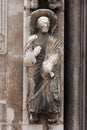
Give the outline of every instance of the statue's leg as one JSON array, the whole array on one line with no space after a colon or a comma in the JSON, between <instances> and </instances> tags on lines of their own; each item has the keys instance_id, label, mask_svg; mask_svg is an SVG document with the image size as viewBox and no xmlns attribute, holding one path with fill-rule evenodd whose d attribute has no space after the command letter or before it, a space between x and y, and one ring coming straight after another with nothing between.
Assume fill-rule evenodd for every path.
<instances>
[{"instance_id":1,"label":"statue's leg","mask_svg":"<svg viewBox=\"0 0 87 130\"><path fill-rule=\"evenodd\" d=\"M40 114L36 113L30 112L29 117L29 122L33 124L35 123L39 123L40 120L39 115Z\"/></svg>"},{"instance_id":2,"label":"statue's leg","mask_svg":"<svg viewBox=\"0 0 87 130\"><path fill-rule=\"evenodd\" d=\"M33 73L32 69L35 69L33 68L29 70L28 82L29 86L28 100L28 110L29 116L28 114L29 119L28 117L29 121L29 122L33 124L34 123L38 123L39 121L39 119L38 114L37 114L35 109L37 104L37 100L36 99L30 102L30 100L33 96L34 98L34 93L35 89L34 91L35 87L35 83L33 75Z\"/></svg>"},{"instance_id":3,"label":"statue's leg","mask_svg":"<svg viewBox=\"0 0 87 130\"><path fill-rule=\"evenodd\" d=\"M53 113L49 114L47 118L48 118L47 122L49 123L47 124L54 124L54 123L58 124L58 113L54 114L56 113L51 114Z\"/></svg>"},{"instance_id":4,"label":"statue's leg","mask_svg":"<svg viewBox=\"0 0 87 130\"><path fill-rule=\"evenodd\" d=\"M38 8L39 6L38 0L31 0L30 7L30 9L34 10Z\"/></svg>"}]
</instances>

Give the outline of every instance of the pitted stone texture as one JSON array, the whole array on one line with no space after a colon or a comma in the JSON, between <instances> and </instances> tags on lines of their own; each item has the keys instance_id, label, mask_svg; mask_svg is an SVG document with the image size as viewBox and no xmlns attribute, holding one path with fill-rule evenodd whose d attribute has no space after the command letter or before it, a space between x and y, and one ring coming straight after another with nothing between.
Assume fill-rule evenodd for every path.
<instances>
[{"instance_id":1,"label":"pitted stone texture","mask_svg":"<svg viewBox=\"0 0 87 130\"><path fill-rule=\"evenodd\" d=\"M63 125L50 125L49 128L49 130L64 130L64 129Z\"/></svg>"},{"instance_id":2,"label":"pitted stone texture","mask_svg":"<svg viewBox=\"0 0 87 130\"><path fill-rule=\"evenodd\" d=\"M11 108L14 112L14 119L12 123L18 123L22 121L22 74L23 76L22 72L23 66L22 66L23 64L22 57L17 55L9 55L7 58L8 63L7 64L7 108Z\"/></svg>"},{"instance_id":3,"label":"pitted stone texture","mask_svg":"<svg viewBox=\"0 0 87 130\"><path fill-rule=\"evenodd\" d=\"M11 125L7 125L7 129L5 130L22 130L22 129L21 125L17 124L9 124Z\"/></svg>"},{"instance_id":4,"label":"pitted stone texture","mask_svg":"<svg viewBox=\"0 0 87 130\"><path fill-rule=\"evenodd\" d=\"M1 104L0 102L0 123L3 123L4 122L5 124L6 120L6 104Z\"/></svg>"},{"instance_id":5,"label":"pitted stone texture","mask_svg":"<svg viewBox=\"0 0 87 130\"><path fill-rule=\"evenodd\" d=\"M0 0L0 55L8 53L7 52L7 0L2 0L4 1Z\"/></svg>"},{"instance_id":6,"label":"pitted stone texture","mask_svg":"<svg viewBox=\"0 0 87 130\"><path fill-rule=\"evenodd\" d=\"M0 100L5 100L6 98L6 56L2 56L4 55L0 56Z\"/></svg>"},{"instance_id":7,"label":"pitted stone texture","mask_svg":"<svg viewBox=\"0 0 87 130\"><path fill-rule=\"evenodd\" d=\"M12 0L9 0L8 8L9 6L8 13L8 53L14 55L12 54L16 55L14 54L18 55L22 55L23 49L23 1L19 0L14 0L16 1Z\"/></svg>"},{"instance_id":8,"label":"pitted stone texture","mask_svg":"<svg viewBox=\"0 0 87 130\"><path fill-rule=\"evenodd\" d=\"M55 34L55 36L58 40L59 41L60 41L61 50L62 52L60 69L59 76L60 82L59 82L61 85L60 89L61 95L61 110L59 118L61 118L58 120L63 120L63 110L64 106L63 108L64 96L63 98L64 93L63 93L64 91L64 87L63 89L64 85L64 81L63 83L64 79L64 76L63 78L64 74L64 62L63 64L64 58L64 49L63 51L64 43L64 12L62 11L61 10L58 14L56 11L56 14L58 18L57 22L58 24L58 28L54 30L56 31L54 32L53 37ZM27 112L26 106L27 96L26 96L28 91L27 90L27 86L29 85L26 85L27 80L26 75L26 70L24 67L24 74L23 72L24 76L24 80L23 91L24 89L23 94L23 109L24 107L23 112L24 117L23 115L23 121L26 122L27 122L27 118L26 117L28 116L25 116ZM24 13L24 45L25 45L28 38L29 38L29 33L30 35L29 30L30 32L29 28L30 30L29 24L30 16L29 18L30 14L26 12L30 12L26 10L28 9L26 9ZM25 4L26 7L28 0L25 0L24 4ZM64 5L64 1L62 0L63 2Z\"/></svg>"},{"instance_id":9,"label":"pitted stone texture","mask_svg":"<svg viewBox=\"0 0 87 130\"><path fill-rule=\"evenodd\" d=\"M0 125L0 130L7 130L7 125L1 124Z\"/></svg>"},{"instance_id":10,"label":"pitted stone texture","mask_svg":"<svg viewBox=\"0 0 87 130\"><path fill-rule=\"evenodd\" d=\"M6 42L8 43L7 47L7 51L6 55L0 55L0 125L0 130L21 130L21 126L19 125L22 121L22 85L23 77L22 79L23 72L22 74L23 64L22 58L23 42L23 1L21 0L9 0L9 2L6 0L2 0L0 3L2 2L2 3L6 1L8 2L8 13L7 11L8 19L8 26L6 31L8 32L8 38ZM13 113L13 116L11 118L7 115L11 112L12 115ZM0 16L2 15L3 17L0 21L4 19L4 16L3 16L5 12L3 13L2 11L2 14ZM1 33L0 35L0 39L3 40L1 36ZM1 23L4 25L4 24L5 21ZM1 125L5 123L7 125ZM9 124L10 123L12 124Z\"/></svg>"}]
</instances>

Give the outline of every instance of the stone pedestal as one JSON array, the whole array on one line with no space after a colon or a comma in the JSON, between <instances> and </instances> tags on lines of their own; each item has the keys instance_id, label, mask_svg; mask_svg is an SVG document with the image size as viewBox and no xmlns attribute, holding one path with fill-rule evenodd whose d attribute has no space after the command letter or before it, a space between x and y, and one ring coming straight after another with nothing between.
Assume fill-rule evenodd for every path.
<instances>
[{"instance_id":1,"label":"stone pedestal","mask_svg":"<svg viewBox=\"0 0 87 130\"><path fill-rule=\"evenodd\" d=\"M41 125L28 125L26 124L25 126L25 124L22 126L23 130L43 130L43 125L39 124Z\"/></svg>"},{"instance_id":2,"label":"stone pedestal","mask_svg":"<svg viewBox=\"0 0 87 130\"><path fill-rule=\"evenodd\" d=\"M50 125L49 128L49 130L64 130L64 129L63 125Z\"/></svg>"},{"instance_id":3,"label":"stone pedestal","mask_svg":"<svg viewBox=\"0 0 87 130\"><path fill-rule=\"evenodd\" d=\"M22 127L23 130L44 130L44 128L42 124L38 125L29 125L25 124L27 125L23 124ZM63 125L49 125L48 128L48 130L63 130L64 129Z\"/></svg>"}]
</instances>

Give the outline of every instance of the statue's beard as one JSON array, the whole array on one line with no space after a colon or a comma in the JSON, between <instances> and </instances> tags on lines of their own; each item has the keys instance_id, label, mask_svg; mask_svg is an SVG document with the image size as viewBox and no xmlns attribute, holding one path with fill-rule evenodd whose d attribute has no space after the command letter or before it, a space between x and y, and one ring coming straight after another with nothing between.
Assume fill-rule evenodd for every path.
<instances>
[{"instance_id":1,"label":"statue's beard","mask_svg":"<svg viewBox=\"0 0 87 130\"><path fill-rule=\"evenodd\" d=\"M42 28L41 31L43 33L47 33L48 32L48 28Z\"/></svg>"}]
</instances>

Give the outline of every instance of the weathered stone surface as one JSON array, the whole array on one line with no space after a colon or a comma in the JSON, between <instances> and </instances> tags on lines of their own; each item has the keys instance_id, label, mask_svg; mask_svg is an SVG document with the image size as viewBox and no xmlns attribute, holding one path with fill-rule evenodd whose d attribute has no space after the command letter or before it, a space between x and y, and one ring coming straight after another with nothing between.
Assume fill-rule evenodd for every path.
<instances>
[{"instance_id":1,"label":"weathered stone surface","mask_svg":"<svg viewBox=\"0 0 87 130\"><path fill-rule=\"evenodd\" d=\"M6 98L6 56L0 56L0 100L5 100Z\"/></svg>"},{"instance_id":2,"label":"weathered stone surface","mask_svg":"<svg viewBox=\"0 0 87 130\"><path fill-rule=\"evenodd\" d=\"M9 124L11 125L7 124L7 129L5 130L22 130L22 126L19 124Z\"/></svg>"},{"instance_id":3,"label":"weathered stone surface","mask_svg":"<svg viewBox=\"0 0 87 130\"><path fill-rule=\"evenodd\" d=\"M8 53L7 52L7 0L3 0L3 1L0 0L0 55Z\"/></svg>"},{"instance_id":4,"label":"weathered stone surface","mask_svg":"<svg viewBox=\"0 0 87 130\"><path fill-rule=\"evenodd\" d=\"M0 53L6 52L6 47L8 50L9 51L5 54L7 55L0 55L0 125L0 130L21 130L21 125L19 125L22 121L22 86L23 80L22 82L23 68L23 63L22 59L23 45L23 1L19 0L9 0L9 3L7 0L4 0L0 1ZM7 22L6 18L8 17L8 27L6 26ZM8 40L6 36L6 34L8 31ZM6 11L7 9L6 3L8 6L8 12ZM9 44L8 45L8 46L5 45ZM5 122L5 125L2 125L4 124Z\"/></svg>"},{"instance_id":5,"label":"weathered stone surface","mask_svg":"<svg viewBox=\"0 0 87 130\"><path fill-rule=\"evenodd\" d=\"M8 5L8 37L7 42L8 40L8 47L7 45L8 51L6 62L6 81L7 87L6 92L7 96L6 100L7 98L7 106L6 110L7 114L7 130L21 130L21 125L19 125L22 121L22 90L23 82L22 78L23 74L23 62L22 58L23 48L23 1L19 0L9 0Z\"/></svg>"},{"instance_id":6,"label":"weathered stone surface","mask_svg":"<svg viewBox=\"0 0 87 130\"><path fill-rule=\"evenodd\" d=\"M18 124L0 124L0 130L22 130L22 126Z\"/></svg>"},{"instance_id":7,"label":"weathered stone surface","mask_svg":"<svg viewBox=\"0 0 87 130\"><path fill-rule=\"evenodd\" d=\"M64 130L64 129L63 125L50 125L49 128L49 130Z\"/></svg>"},{"instance_id":8,"label":"weathered stone surface","mask_svg":"<svg viewBox=\"0 0 87 130\"><path fill-rule=\"evenodd\" d=\"M8 44L9 42L8 47L8 53L11 54L19 54L17 55L21 54L22 56L23 46L23 1L19 0L14 0L16 1L12 0L9 0L8 9Z\"/></svg>"},{"instance_id":9,"label":"weathered stone surface","mask_svg":"<svg viewBox=\"0 0 87 130\"><path fill-rule=\"evenodd\" d=\"M24 125L22 126L23 130L43 130L43 125Z\"/></svg>"},{"instance_id":10,"label":"weathered stone surface","mask_svg":"<svg viewBox=\"0 0 87 130\"><path fill-rule=\"evenodd\" d=\"M7 125L1 124L0 125L0 130L7 130Z\"/></svg>"},{"instance_id":11,"label":"weathered stone surface","mask_svg":"<svg viewBox=\"0 0 87 130\"><path fill-rule=\"evenodd\" d=\"M59 88L59 92L61 93L61 98L60 96L61 100L61 108L60 112L61 111L59 115L59 120L62 120L63 122L63 101L64 97L63 99L64 92L63 94L64 90L63 88L64 82L62 81L64 81L63 77L64 73L63 70L64 72L63 67L64 69L63 65L64 66L63 60L64 61L63 47L64 45L64 14L63 9L62 11L56 12L55 12L58 18L57 20L58 26L58 27L52 35L56 37L60 43L61 48L62 52L60 67L59 77L60 81L58 82L61 84L58 84ZM24 74L23 72L24 76L24 78L23 82L24 80L23 87L23 91L24 89L23 94L23 122L27 123L28 122L27 111L26 105L27 97L28 90L27 87L28 89L27 85L28 86L26 82L27 82L26 73L27 71L25 67L24 70ZM26 42L29 37L30 33L28 32L30 31L29 28L30 30L29 26L30 16L31 15L29 11L28 10L27 8L24 13L24 47L26 43ZM27 7L28 1L29 0L25 0L24 2L24 6ZM62 5L64 10L64 1L62 0ZM45 8L45 5L44 6Z\"/></svg>"},{"instance_id":12,"label":"weathered stone surface","mask_svg":"<svg viewBox=\"0 0 87 130\"><path fill-rule=\"evenodd\" d=\"M81 50L80 50L83 45L83 41L80 40L83 40L79 38L81 38L81 12L80 8L82 3L78 0L66 0L66 6L65 4L66 10L65 15L66 13L65 19L66 23L65 21L65 106L64 104L65 108L65 130L79 130L83 128L80 128L82 122L80 122L80 120L82 117L82 113L80 111L80 107L83 103L81 98L82 94L81 89L81 74L82 76L80 69L81 71L81 54ZM81 44L82 41L82 46ZM80 116L81 113L81 118Z\"/></svg>"},{"instance_id":13,"label":"weathered stone surface","mask_svg":"<svg viewBox=\"0 0 87 130\"><path fill-rule=\"evenodd\" d=\"M14 117L10 123L18 123L22 121L22 77L23 73L22 75L23 64L22 57L17 55L14 55L10 56L10 54L7 58L7 62L8 60L7 65L7 105L8 113L11 113L10 112L10 110L14 112L11 112L15 115L13 115ZM9 114L8 115L7 121L9 118Z\"/></svg>"},{"instance_id":14,"label":"weathered stone surface","mask_svg":"<svg viewBox=\"0 0 87 130\"><path fill-rule=\"evenodd\" d=\"M28 123L26 119L26 114L25 116L26 110L26 103L25 105L26 99L26 88L23 88L22 90L23 84L23 63L22 59L23 51L23 7L24 3L23 2L27 0L9 0L8 5L8 37L7 41L8 45L7 48L8 50L7 55L3 56L0 56L0 100L1 104L0 109L1 114L0 119L1 122L5 122L7 118L7 124L5 125L0 125L0 130L22 130L22 128L25 130L29 129L30 130L43 130L43 126L41 125L34 126L28 125ZM58 16L59 28L58 30L60 31L60 30L62 31L58 33L57 32L55 37L59 37L60 42L61 40L61 46L63 43L63 15L64 15L62 11ZM25 123L21 129L21 125L22 119L22 114L24 114L23 118L23 122ZM23 109L25 112L25 113L23 113L22 108L22 101L24 101L23 104L24 104ZM63 91L63 82L61 82L62 86L61 90L61 94ZM63 78L61 73L61 81L63 81ZM63 95L61 95L61 98L63 102ZM3 40L3 37L0 35L1 40ZM29 16L28 15L27 19L29 20ZM25 32L28 34L29 34L29 32ZM22 94L23 91L24 95L22 95ZM28 10L28 14L30 13ZM29 28L26 29L29 30ZM28 35L24 36L27 37L27 36ZM63 67L64 66L60 67L63 68ZM22 96L23 96L23 98L22 100ZM62 64L62 59L61 62ZM62 111L61 114L62 116ZM7 89L6 87L7 85ZM7 95L7 99L6 97ZM25 84L26 86L26 83Z\"/></svg>"},{"instance_id":15,"label":"weathered stone surface","mask_svg":"<svg viewBox=\"0 0 87 130\"><path fill-rule=\"evenodd\" d=\"M0 102L0 123L5 122L6 122L6 104L1 104Z\"/></svg>"}]
</instances>

